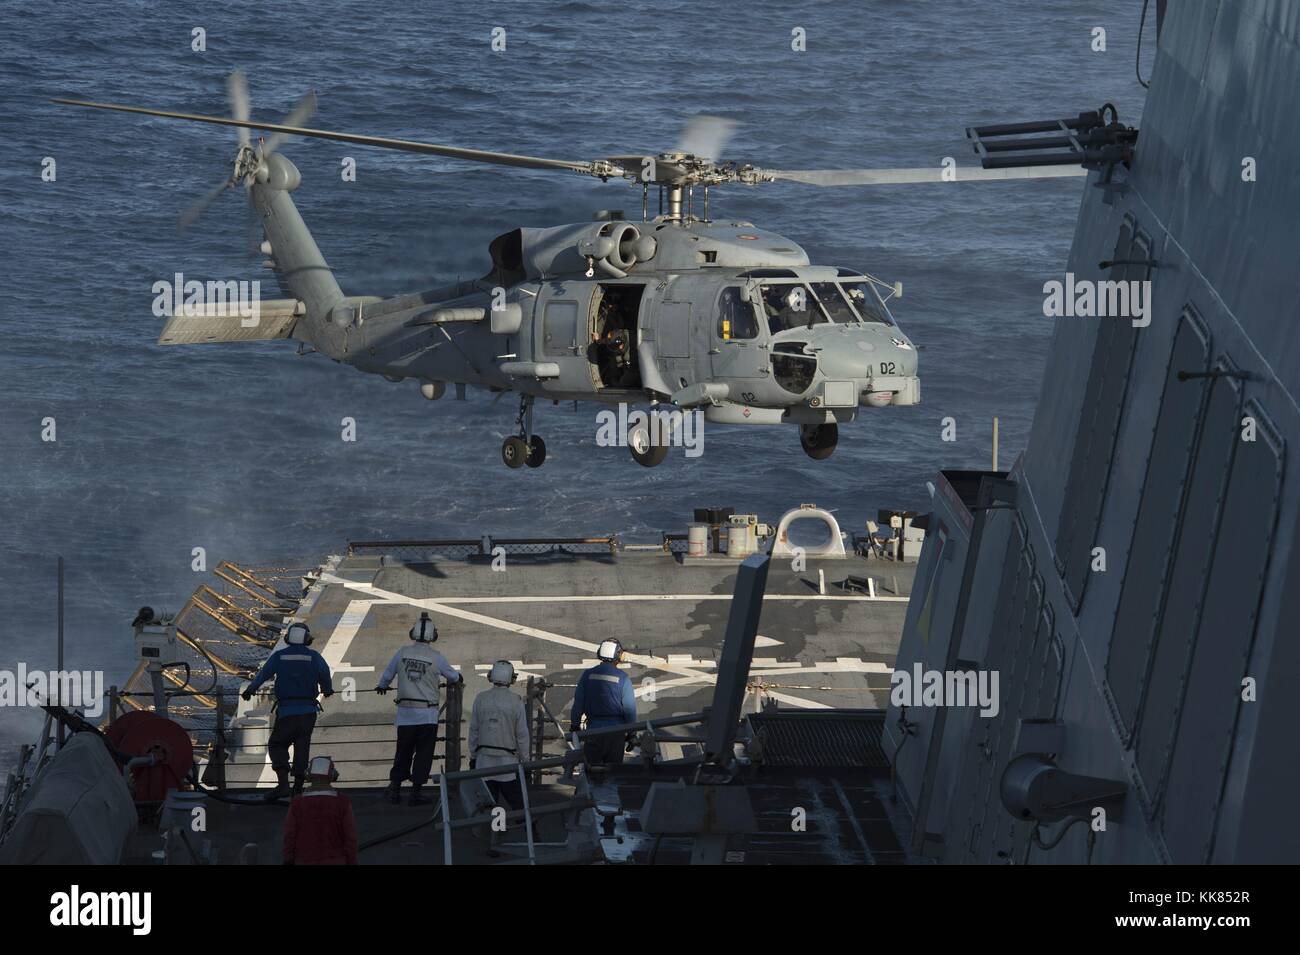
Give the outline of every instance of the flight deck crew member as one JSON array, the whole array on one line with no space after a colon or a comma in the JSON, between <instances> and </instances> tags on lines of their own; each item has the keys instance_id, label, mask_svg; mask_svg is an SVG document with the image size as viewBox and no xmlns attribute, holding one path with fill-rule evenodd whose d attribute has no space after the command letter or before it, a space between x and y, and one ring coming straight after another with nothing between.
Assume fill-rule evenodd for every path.
<instances>
[{"instance_id":1,"label":"flight deck crew member","mask_svg":"<svg viewBox=\"0 0 1300 955\"><path fill-rule=\"evenodd\" d=\"M393 803L399 803L401 783L408 779L413 783L409 805L418 805L428 801L420 792L428 779L436 745L439 708L439 679L444 676L449 684L460 682L462 677L432 645L438 638L438 632L427 612L423 612L408 634L411 643L398 651L387 666L376 688L380 695L386 694L395 675L398 681L395 724L397 728L397 743L387 794Z\"/></svg>"},{"instance_id":2,"label":"flight deck crew member","mask_svg":"<svg viewBox=\"0 0 1300 955\"><path fill-rule=\"evenodd\" d=\"M293 747L292 769L294 777L293 793L301 793L310 755L310 745L319 707L317 695L331 696L333 691L329 667L321 655L310 648L312 640L309 628L301 622L292 622L287 628L284 639L285 645L271 655L241 695L246 702L269 679L274 678L275 721L267 746L270 762L277 779L277 786L271 798L278 798L289 793L288 775L290 769L289 746Z\"/></svg>"},{"instance_id":3,"label":"flight deck crew member","mask_svg":"<svg viewBox=\"0 0 1300 955\"><path fill-rule=\"evenodd\" d=\"M308 783L306 791L293 799L284 824L282 846L283 863L287 865L356 865L358 846L356 825L350 799L332 786L340 777L329 756L317 756L311 760L307 775Z\"/></svg>"},{"instance_id":4,"label":"flight deck crew member","mask_svg":"<svg viewBox=\"0 0 1300 955\"><path fill-rule=\"evenodd\" d=\"M510 661L500 660L493 664L488 677L494 688L477 695L473 705L468 736L471 768L487 768L492 766L513 764L528 760L530 736L524 699L509 689L517 677ZM513 810L523 809L522 793L517 770L512 769L499 775L486 777L485 782L495 802L499 804L504 801Z\"/></svg>"},{"instance_id":5,"label":"flight deck crew member","mask_svg":"<svg viewBox=\"0 0 1300 955\"><path fill-rule=\"evenodd\" d=\"M602 641L596 653L600 664L583 672L577 683L571 713L571 725L574 732L579 731L584 715L588 729L637 722L635 695L630 677L617 666L624 650L618 640ZM624 755L624 737L617 734L587 738L583 743L584 753L589 764L622 763Z\"/></svg>"}]
</instances>

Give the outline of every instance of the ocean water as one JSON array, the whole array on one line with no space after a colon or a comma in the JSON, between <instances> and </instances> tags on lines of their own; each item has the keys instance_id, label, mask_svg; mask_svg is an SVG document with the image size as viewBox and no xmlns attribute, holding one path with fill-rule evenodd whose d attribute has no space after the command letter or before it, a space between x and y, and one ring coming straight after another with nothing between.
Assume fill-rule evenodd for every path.
<instances>
[{"instance_id":1,"label":"ocean water","mask_svg":"<svg viewBox=\"0 0 1300 955\"><path fill-rule=\"evenodd\" d=\"M1003 467L1025 446L1051 332L1042 312L1042 284L1065 270L1081 181L828 189L786 183L714 190L712 213L749 219L798 241L817 263L860 267L905 287L894 314L921 350L922 405L863 412L827 462L805 458L793 429L709 428L703 455L643 470L622 450L595 446L595 406L538 407L550 457L542 470L507 471L498 445L513 428L516 400L472 392L467 402L422 400L414 383L394 384L276 344L161 349L150 286L180 270L191 279L269 279L250 254L243 196L233 190L182 236L175 221L188 204L228 174L233 130L55 106L47 98L67 96L207 113L225 113L224 76L237 67L248 73L255 115L277 120L310 88L319 95L318 127L577 160L671 148L687 118L703 112L739 121L725 157L778 168L908 166L974 162L963 135L966 125L1065 116L1112 101L1125 121L1137 121L1143 94L1134 76L1139 0L1016 0L986 5L960 0L704 4L391 3L5 2L0 25L0 208L4 286L0 299L0 670L54 664L56 556L67 560L67 664L121 680L132 666L129 621L140 604L177 609L198 583L191 551L261 566L336 553L349 538L659 532L682 527L694 506L725 503L770 519L802 501L833 508L851 531L882 506L924 507L926 482L938 468L986 465L992 416L1000 417ZM304 173L295 201L347 293L385 295L485 273L487 241L510 228L581 221L600 208L638 209L639 189L561 173L511 170L315 141L292 141L283 148ZM0 768L35 730L37 713L0 709ZM342 417L357 420L358 441L340 441ZM955 418L958 441L941 441L943 418ZM356 182L341 181L340 162L356 159ZM46 417L56 419L57 442L40 440ZM206 52L191 50L192 29L206 31ZM40 180L46 156L57 162L55 182ZM506 51L490 49L495 27L505 28ZM794 29L806 31L806 52L790 49ZM1094 29L1106 30L1106 51L1093 50Z\"/></svg>"}]
</instances>

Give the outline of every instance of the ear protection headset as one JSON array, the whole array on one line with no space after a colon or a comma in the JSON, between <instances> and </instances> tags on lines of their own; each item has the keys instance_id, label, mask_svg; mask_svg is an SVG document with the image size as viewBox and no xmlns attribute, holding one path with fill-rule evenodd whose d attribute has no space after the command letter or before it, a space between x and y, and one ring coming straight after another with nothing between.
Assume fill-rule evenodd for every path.
<instances>
[{"instance_id":1,"label":"ear protection headset","mask_svg":"<svg viewBox=\"0 0 1300 955\"><path fill-rule=\"evenodd\" d=\"M308 772L309 779L326 780L332 783L337 781L340 777L338 772L330 756L316 756L311 759Z\"/></svg>"},{"instance_id":2,"label":"ear protection headset","mask_svg":"<svg viewBox=\"0 0 1300 955\"><path fill-rule=\"evenodd\" d=\"M490 682L499 686L510 686L516 681L517 677L513 664L506 660L498 660L492 666L488 676Z\"/></svg>"},{"instance_id":3,"label":"ear protection headset","mask_svg":"<svg viewBox=\"0 0 1300 955\"><path fill-rule=\"evenodd\" d=\"M310 646L312 642L312 637L309 629L306 624L299 622L295 622L290 624L285 634L285 640L286 644L297 646Z\"/></svg>"},{"instance_id":4,"label":"ear protection headset","mask_svg":"<svg viewBox=\"0 0 1300 955\"><path fill-rule=\"evenodd\" d=\"M427 611L424 611L414 626L410 629L409 634L410 639L428 643L436 642L438 638L438 631Z\"/></svg>"}]
</instances>

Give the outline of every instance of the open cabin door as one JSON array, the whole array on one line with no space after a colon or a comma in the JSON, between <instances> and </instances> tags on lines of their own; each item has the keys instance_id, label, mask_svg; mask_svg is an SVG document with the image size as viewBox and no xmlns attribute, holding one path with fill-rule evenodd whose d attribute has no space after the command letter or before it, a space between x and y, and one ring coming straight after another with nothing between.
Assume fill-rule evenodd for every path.
<instances>
[{"instance_id":1,"label":"open cabin door","mask_svg":"<svg viewBox=\"0 0 1300 955\"><path fill-rule=\"evenodd\" d=\"M532 359L539 364L552 363L559 367L559 376L542 380L543 390L561 395L589 395L594 392L596 384L593 371L587 356L587 347L590 341L590 311L595 283L555 281L544 285L539 292L534 320L533 351Z\"/></svg>"},{"instance_id":2,"label":"open cabin door","mask_svg":"<svg viewBox=\"0 0 1300 955\"><path fill-rule=\"evenodd\" d=\"M641 334L641 312L645 305L646 284L642 282L608 282L597 285L592 300L591 337L588 353L598 387L603 391L617 391L638 392L643 386L639 353Z\"/></svg>"}]
</instances>

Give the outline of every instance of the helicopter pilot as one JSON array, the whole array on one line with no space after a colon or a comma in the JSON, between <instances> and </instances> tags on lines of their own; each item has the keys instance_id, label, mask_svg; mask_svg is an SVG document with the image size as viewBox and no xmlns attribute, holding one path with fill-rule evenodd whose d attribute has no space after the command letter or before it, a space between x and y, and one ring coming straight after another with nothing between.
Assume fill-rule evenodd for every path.
<instances>
[{"instance_id":1,"label":"helicopter pilot","mask_svg":"<svg viewBox=\"0 0 1300 955\"><path fill-rule=\"evenodd\" d=\"M763 306L769 325L770 333L774 335L793 328L806 327L827 321L805 287L801 285L763 285L761 291Z\"/></svg>"}]
</instances>

